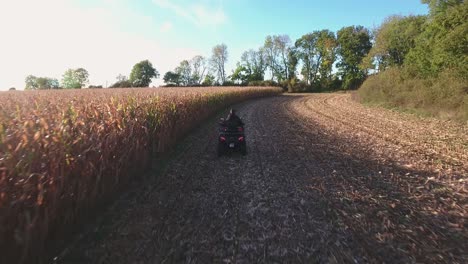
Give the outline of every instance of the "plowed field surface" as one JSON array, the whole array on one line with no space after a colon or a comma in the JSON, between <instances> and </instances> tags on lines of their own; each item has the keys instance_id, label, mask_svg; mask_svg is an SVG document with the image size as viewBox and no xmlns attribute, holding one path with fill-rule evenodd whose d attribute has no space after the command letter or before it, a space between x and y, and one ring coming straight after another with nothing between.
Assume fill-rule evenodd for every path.
<instances>
[{"instance_id":1,"label":"plowed field surface","mask_svg":"<svg viewBox=\"0 0 468 264\"><path fill-rule=\"evenodd\" d=\"M420 118L379 108L367 108L353 101L350 94L312 94L308 95L286 95L252 101L236 106L246 125L248 156L234 154L219 158L216 155L217 133L216 118L202 126L182 142L164 170L143 186L134 187L103 215L103 219L77 241L73 242L57 262L62 263L315 263L464 263L468 263L467 198L468 162L468 127L460 124Z\"/></svg>"}]
</instances>

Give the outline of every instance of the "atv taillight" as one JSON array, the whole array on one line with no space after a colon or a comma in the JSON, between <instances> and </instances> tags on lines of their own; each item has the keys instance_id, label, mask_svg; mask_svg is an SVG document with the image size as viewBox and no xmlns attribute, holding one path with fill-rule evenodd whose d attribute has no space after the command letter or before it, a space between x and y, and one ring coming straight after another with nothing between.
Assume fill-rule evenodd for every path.
<instances>
[{"instance_id":1,"label":"atv taillight","mask_svg":"<svg viewBox=\"0 0 468 264\"><path fill-rule=\"evenodd\" d=\"M241 132L243 132L243 128L242 127L238 127L238 131Z\"/></svg>"},{"instance_id":2,"label":"atv taillight","mask_svg":"<svg viewBox=\"0 0 468 264\"><path fill-rule=\"evenodd\" d=\"M222 141L226 141L226 138L224 137L220 137L221 142Z\"/></svg>"},{"instance_id":3,"label":"atv taillight","mask_svg":"<svg viewBox=\"0 0 468 264\"><path fill-rule=\"evenodd\" d=\"M238 140L240 141L244 141L244 137L239 137Z\"/></svg>"}]
</instances>

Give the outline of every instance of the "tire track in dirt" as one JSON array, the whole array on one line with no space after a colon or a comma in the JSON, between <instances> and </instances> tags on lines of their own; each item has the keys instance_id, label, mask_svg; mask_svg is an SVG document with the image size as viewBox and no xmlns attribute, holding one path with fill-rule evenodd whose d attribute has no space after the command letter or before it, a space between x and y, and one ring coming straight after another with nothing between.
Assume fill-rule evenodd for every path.
<instances>
[{"instance_id":1,"label":"tire track in dirt","mask_svg":"<svg viewBox=\"0 0 468 264\"><path fill-rule=\"evenodd\" d=\"M307 108L314 112L318 112L323 116L343 124L343 125L379 138L395 145L410 149L417 155L424 155L429 162L438 159L443 160L445 164L449 163L455 166L465 166L464 170L468 169L462 161L468 159L468 146L463 146L462 142L468 143L468 131L465 127L453 126L450 128L457 133L453 133L446 127L441 130L439 122L428 127L421 126L414 117L409 119L400 113L399 118L397 121L390 111L385 112L386 116L377 111L373 111L370 115L369 111L356 103L351 101L349 94L326 94L317 96L303 101Z\"/></svg>"},{"instance_id":2,"label":"tire track in dirt","mask_svg":"<svg viewBox=\"0 0 468 264\"><path fill-rule=\"evenodd\" d=\"M456 262L466 258L463 249L467 247L467 234L464 230L467 200L464 192L440 193L431 184L429 180L437 176L437 172L413 169L397 166L402 161L394 158L401 158L401 155L390 155L394 148L387 148L388 153L375 151L377 144L375 137L369 136L364 144L360 144L356 134L361 132L353 125L341 126L348 121L339 119L345 114L330 117L327 113L323 119L322 111L309 107L302 107L296 103L288 106L292 116L302 116L308 120L294 123L303 125L305 131L313 131L307 138L314 144L314 138L320 138L324 143L328 140L328 147L321 150L327 155L317 155L312 151L313 159L322 160L323 167L332 166L335 170L332 178L324 183L338 195L329 194L329 198L334 202L334 206L354 232L356 237L360 237L365 241L377 237L375 244L380 246L371 250L379 254L405 262L421 261ZM317 95L300 98L301 104L318 99ZM351 204L344 207L343 200ZM467 172L459 169L461 175ZM381 219L380 223L372 218ZM441 172L450 174L450 170ZM330 112L337 110L330 107Z\"/></svg>"},{"instance_id":3,"label":"tire track in dirt","mask_svg":"<svg viewBox=\"0 0 468 264\"><path fill-rule=\"evenodd\" d=\"M464 226L464 215L467 203L465 197L457 194L434 195L432 189L418 189L422 182L435 174L422 168L407 168L399 166L398 155L375 150L381 143L379 137L368 131L362 135L369 138L364 146L361 138L347 133L360 131L354 126L346 130L343 123L325 116L334 113L336 119L347 117L342 95L331 95L318 111L314 106L315 100L323 100L322 94L266 98L241 104L236 107L245 121L248 155L244 157L236 154L220 158L216 157L217 130L215 120L197 130L185 140L187 146L180 154L170 160L166 170L140 192L137 188L133 196L122 199L107 213L108 221L96 227L95 231L69 250L57 263L311 263L438 262L463 263L466 258L467 235ZM430 210L436 210L440 215L432 215Z\"/></svg>"}]
</instances>

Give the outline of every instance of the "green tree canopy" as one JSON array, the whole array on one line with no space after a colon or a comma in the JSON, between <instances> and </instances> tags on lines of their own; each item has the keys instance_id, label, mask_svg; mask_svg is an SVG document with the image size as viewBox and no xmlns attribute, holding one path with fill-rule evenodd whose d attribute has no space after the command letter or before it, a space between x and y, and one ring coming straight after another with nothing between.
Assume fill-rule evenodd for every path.
<instances>
[{"instance_id":1,"label":"green tree canopy","mask_svg":"<svg viewBox=\"0 0 468 264\"><path fill-rule=\"evenodd\" d=\"M331 76L332 67L336 59L336 41L335 34L327 29L310 33L303 36L296 41L295 45L298 57L301 61L303 66L301 73L304 77L304 81L309 85L320 82L327 79Z\"/></svg>"},{"instance_id":2,"label":"green tree canopy","mask_svg":"<svg viewBox=\"0 0 468 264\"><path fill-rule=\"evenodd\" d=\"M80 89L84 87L89 81L89 73L83 68L79 68L75 69L68 69L63 75L62 80L62 84L63 88L70 89Z\"/></svg>"},{"instance_id":3,"label":"green tree canopy","mask_svg":"<svg viewBox=\"0 0 468 264\"><path fill-rule=\"evenodd\" d=\"M381 26L375 31L375 41L374 45L365 59L367 65L363 65L364 68L371 68L380 71L392 66L402 66L408 53L415 47L415 40L422 33L426 20L426 16L410 16L406 17L398 16L391 16L385 20Z\"/></svg>"},{"instance_id":4,"label":"green tree canopy","mask_svg":"<svg viewBox=\"0 0 468 264\"><path fill-rule=\"evenodd\" d=\"M193 57L190 61L186 60L181 61L177 67L172 71L167 72L164 76L163 80L164 80L166 84L171 85L184 86L201 85L208 71L208 63L206 59L202 56L197 56Z\"/></svg>"},{"instance_id":5,"label":"green tree canopy","mask_svg":"<svg viewBox=\"0 0 468 264\"><path fill-rule=\"evenodd\" d=\"M243 53L241 57L241 66L245 69L245 73L247 77L247 82L254 81L263 81L265 73L267 67L265 53L263 48L258 49L260 50L255 50L251 49Z\"/></svg>"},{"instance_id":6,"label":"green tree canopy","mask_svg":"<svg viewBox=\"0 0 468 264\"><path fill-rule=\"evenodd\" d=\"M216 78L211 74L207 74L204 79L202 83L203 86L213 86L215 84Z\"/></svg>"},{"instance_id":7,"label":"green tree canopy","mask_svg":"<svg viewBox=\"0 0 468 264\"><path fill-rule=\"evenodd\" d=\"M30 75L26 77L25 82L26 83L25 90L37 90L54 89L58 89L59 87L59 83L57 79L46 77L37 77L33 75Z\"/></svg>"},{"instance_id":8,"label":"green tree canopy","mask_svg":"<svg viewBox=\"0 0 468 264\"><path fill-rule=\"evenodd\" d=\"M430 4L431 14L427 21L423 32L419 35L415 41L415 48L408 53L408 59L405 64L410 74L421 77L435 77L441 72L445 70L453 70L460 78L468 79L468 2L464 1L447 0L445 1L440 0L438 1L423 1Z\"/></svg>"},{"instance_id":9,"label":"green tree canopy","mask_svg":"<svg viewBox=\"0 0 468 264\"><path fill-rule=\"evenodd\" d=\"M297 52L295 49L291 48L288 53L288 66L287 66L289 74L288 79L288 81L294 79L292 78L296 78L296 70L299 62L299 58L298 57Z\"/></svg>"},{"instance_id":10,"label":"green tree canopy","mask_svg":"<svg viewBox=\"0 0 468 264\"><path fill-rule=\"evenodd\" d=\"M420 2L427 4L428 4L430 11L431 15L435 15L440 12L445 12L448 8L457 6L462 3L466 1L462 0L423 0Z\"/></svg>"},{"instance_id":11,"label":"green tree canopy","mask_svg":"<svg viewBox=\"0 0 468 264\"><path fill-rule=\"evenodd\" d=\"M245 67L239 63L237 63L237 67L236 68L231 75L230 78L233 82L240 84L244 84L248 83L250 75L248 75L249 70Z\"/></svg>"},{"instance_id":12,"label":"green tree canopy","mask_svg":"<svg viewBox=\"0 0 468 264\"><path fill-rule=\"evenodd\" d=\"M191 64L186 60L182 60L184 61L180 62L179 66L176 67L175 72L178 76L180 84L184 86L188 86L192 84L193 83L192 78L192 69Z\"/></svg>"},{"instance_id":13,"label":"green tree canopy","mask_svg":"<svg viewBox=\"0 0 468 264\"><path fill-rule=\"evenodd\" d=\"M132 85L132 87L148 87L151 82L152 78L157 78L159 77L159 73L148 60L144 60L134 65L132 69L129 80Z\"/></svg>"},{"instance_id":14,"label":"green tree canopy","mask_svg":"<svg viewBox=\"0 0 468 264\"><path fill-rule=\"evenodd\" d=\"M164 75L163 80L167 85L172 85L179 86L181 82L181 78L179 74L171 71L169 71Z\"/></svg>"},{"instance_id":15,"label":"green tree canopy","mask_svg":"<svg viewBox=\"0 0 468 264\"><path fill-rule=\"evenodd\" d=\"M316 32L304 35L295 42L295 46L297 51L297 54L300 59L302 63L302 68L301 73L304 79L304 82L310 85L314 80L318 72L318 54L316 42L318 37Z\"/></svg>"},{"instance_id":16,"label":"green tree canopy","mask_svg":"<svg viewBox=\"0 0 468 264\"><path fill-rule=\"evenodd\" d=\"M246 84L253 81L263 81L264 79L265 72L267 68L265 53L263 48L258 49L260 50L255 50L251 49L243 53L241 57L241 61L237 63L237 68L232 72L231 79L236 82L242 84Z\"/></svg>"},{"instance_id":17,"label":"green tree canopy","mask_svg":"<svg viewBox=\"0 0 468 264\"><path fill-rule=\"evenodd\" d=\"M341 59L337 66L340 72L343 82L343 89L355 89L359 87L366 78L367 72L359 67L363 60L370 50L372 46L371 41L371 35L368 29L367 29L362 26L351 26L340 29L337 33L337 44L338 42L337 53Z\"/></svg>"}]
</instances>

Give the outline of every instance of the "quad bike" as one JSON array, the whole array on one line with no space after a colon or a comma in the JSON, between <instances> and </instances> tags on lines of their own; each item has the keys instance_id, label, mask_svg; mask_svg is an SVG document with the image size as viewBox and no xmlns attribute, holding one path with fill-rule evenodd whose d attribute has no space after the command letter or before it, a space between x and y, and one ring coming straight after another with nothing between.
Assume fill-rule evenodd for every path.
<instances>
[{"instance_id":1,"label":"quad bike","mask_svg":"<svg viewBox=\"0 0 468 264\"><path fill-rule=\"evenodd\" d=\"M228 152L239 151L242 155L246 155L247 151L245 135L244 127L236 125L231 124L223 119L221 119L219 123L219 129L218 144L217 153L219 157L223 155Z\"/></svg>"}]
</instances>

